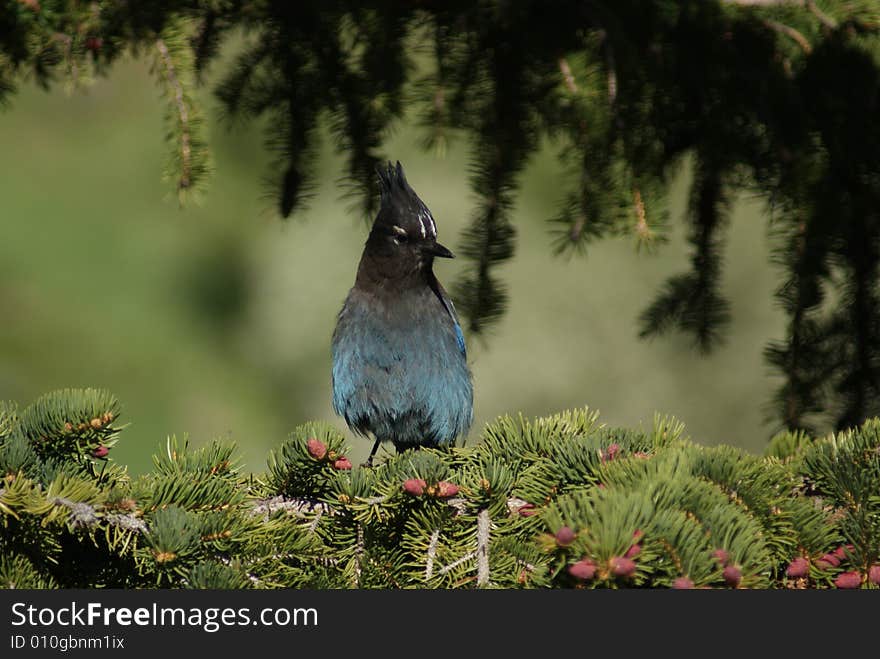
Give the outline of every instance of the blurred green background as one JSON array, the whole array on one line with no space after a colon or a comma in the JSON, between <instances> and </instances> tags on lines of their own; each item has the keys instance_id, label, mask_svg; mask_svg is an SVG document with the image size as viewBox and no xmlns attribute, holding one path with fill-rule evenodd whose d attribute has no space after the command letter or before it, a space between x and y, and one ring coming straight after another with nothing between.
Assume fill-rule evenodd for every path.
<instances>
[{"instance_id":1,"label":"blurred green background","mask_svg":"<svg viewBox=\"0 0 880 659\"><path fill-rule=\"evenodd\" d=\"M308 209L287 223L276 217L261 181L269 163L258 124L231 129L219 120L208 87L204 92L216 173L201 203L181 209L160 177L166 152L160 97L145 62L129 59L83 93L66 94L60 84L47 93L25 82L0 119L0 397L24 404L53 388L94 386L111 389L121 400L128 427L112 456L137 474L146 471L168 435L187 436L196 446L216 436L236 440L246 469L263 471L268 449L281 443L292 428L308 420L326 419L350 435L353 461L365 459L371 443L351 435L330 407L330 339L337 312L351 284L368 228L341 197L342 161L325 135L315 166L318 186ZM671 191L671 240L654 255L636 254L632 239L608 240L594 245L585 257L554 258L546 223L566 189L556 148L548 144L524 172L514 217L519 231L517 254L503 269L510 291L509 311L485 342L468 337L476 391L474 424L469 441L476 441L485 422L505 413L537 416L584 404L600 411L602 422L615 425L650 425L655 410L679 417L694 440L706 444L729 443L760 452L772 431L764 415L774 385L761 356L766 340L783 335L783 316L772 305L776 274L770 263L761 201L741 198L734 207L725 257L724 291L732 302L733 322L726 342L708 358L695 353L686 337L671 335L648 343L637 339L637 318L667 276L688 268L683 221L688 175L684 170ZM409 180L437 218L441 240L454 250L472 207L465 174L469 147L464 139L454 142L446 158L438 161L418 147L421 134L403 124L386 145L385 154L404 163ZM440 280L451 284L461 261L437 263Z\"/></svg>"}]
</instances>

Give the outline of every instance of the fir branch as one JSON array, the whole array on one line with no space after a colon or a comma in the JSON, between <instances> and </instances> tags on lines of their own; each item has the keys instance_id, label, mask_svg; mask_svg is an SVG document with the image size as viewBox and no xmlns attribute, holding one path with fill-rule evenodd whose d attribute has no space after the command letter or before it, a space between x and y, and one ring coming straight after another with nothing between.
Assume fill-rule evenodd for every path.
<instances>
[{"instance_id":1,"label":"fir branch","mask_svg":"<svg viewBox=\"0 0 880 659\"><path fill-rule=\"evenodd\" d=\"M424 450L387 461L371 470L336 470L323 458L336 449L331 429L319 423L299 427L270 464L274 474L266 480L245 478L226 466L228 445L217 443L196 450L170 440L165 455L154 460L154 471L131 484L119 479L113 484L78 472L75 464L3 477L0 502L0 582L41 583L55 587L403 588L418 585L457 587L668 587L682 580L700 587L785 587L785 566L794 559L814 562L809 587L831 587L836 573L819 566L823 558L864 574L880 560L880 419L829 438L814 440L800 434L785 445L777 442L772 458L760 458L726 446L705 447L683 440L680 423L658 416L650 433L598 425L595 414L582 409L528 422L502 419L489 427L481 444L453 451ZM285 471L324 470L333 488L306 474L299 481L314 485L313 497L265 496L290 481ZM415 474L463 484L458 495L449 499L431 486L421 493L404 491L401 480ZM0 454L19 433L18 427L0 441ZM191 487L164 487L183 478L194 481ZM89 397L80 398L87 405L72 416L90 416ZM160 506L147 493L167 489ZM209 486L232 483L236 492Z\"/></svg>"},{"instance_id":2,"label":"fir branch","mask_svg":"<svg viewBox=\"0 0 880 659\"><path fill-rule=\"evenodd\" d=\"M9 103L9 98L16 92L16 87L12 79L13 67L9 61L9 59L4 53L0 52L0 109L6 108Z\"/></svg>"},{"instance_id":3,"label":"fir branch","mask_svg":"<svg viewBox=\"0 0 880 659\"><path fill-rule=\"evenodd\" d=\"M802 211L796 209L791 220L783 226L781 247L776 250L774 260L788 271L788 278L776 292L776 296L789 319L786 340L769 343L764 351L765 360L784 374L786 380L776 393L771 409L774 416L781 419L787 430L813 430L809 418L821 412L828 380L831 375L829 368L833 363L822 338L822 330L815 317L824 299L820 283L828 274L827 262L829 245L823 237L822 216L803 217Z\"/></svg>"},{"instance_id":4,"label":"fir branch","mask_svg":"<svg viewBox=\"0 0 880 659\"><path fill-rule=\"evenodd\" d=\"M500 44L487 54L483 64L481 84L473 86L482 99L478 122L472 127L476 135L476 145L472 159L470 181L472 189L478 200L478 207L469 227L464 230L461 254L471 262L454 287L456 303L467 319L469 330L480 335L504 313L507 299L506 288L493 273L493 269L513 256L515 231L510 218L517 175L525 164L525 158L535 149L534 111L533 102L541 95L530 75L529 64L523 57L522 34L483 35ZM470 47L480 48L482 44L474 44Z\"/></svg>"},{"instance_id":5,"label":"fir branch","mask_svg":"<svg viewBox=\"0 0 880 659\"><path fill-rule=\"evenodd\" d=\"M191 131L188 107L184 99L184 90L175 70L175 66L165 41L161 38L156 40L156 46L159 52L163 66L164 74L171 89L177 112L177 117L180 129L180 149L181 167L178 186L182 189L188 188L191 184Z\"/></svg>"},{"instance_id":6,"label":"fir branch","mask_svg":"<svg viewBox=\"0 0 880 659\"><path fill-rule=\"evenodd\" d=\"M444 158L447 152L451 134L450 110L447 95L452 84L449 60L452 47L451 27L439 16L433 22L431 34L433 48L434 72L416 85L417 99L424 108L418 122L427 132L422 142L422 147L427 150L432 150L436 158Z\"/></svg>"},{"instance_id":7,"label":"fir branch","mask_svg":"<svg viewBox=\"0 0 880 659\"><path fill-rule=\"evenodd\" d=\"M720 269L717 232L721 228L729 202L721 173L708 164L700 163L692 186L691 201L692 232L689 240L695 248L691 260L692 272L670 278L659 296L642 314L640 336L647 339L675 327L693 335L697 348L706 353L720 340L720 332L730 320L729 305L717 291Z\"/></svg>"},{"instance_id":8,"label":"fir branch","mask_svg":"<svg viewBox=\"0 0 880 659\"><path fill-rule=\"evenodd\" d=\"M202 184L209 171L209 155L202 134L202 119L193 99L190 79L193 72L193 53L187 37L189 25L185 20L179 20L168 24L153 44L157 54L156 67L163 85L163 92L169 102L168 119L170 126L168 133L169 140L173 140L175 147L169 166L168 177L174 180L180 203L184 203L188 194Z\"/></svg>"}]
</instances>

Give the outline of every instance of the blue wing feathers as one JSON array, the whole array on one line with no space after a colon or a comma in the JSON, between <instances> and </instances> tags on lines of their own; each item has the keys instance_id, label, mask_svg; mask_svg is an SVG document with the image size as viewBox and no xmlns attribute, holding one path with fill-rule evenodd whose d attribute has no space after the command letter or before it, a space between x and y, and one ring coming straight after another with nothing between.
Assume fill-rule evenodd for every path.
<instances>
[{"instance_id":1,"label":"blue wing feathers","mask_svg":"<svg viewBox=\"0 0 880 659\"><path fill-rule=\"evenodd\" d=\"M454 326L456 337L457 342L459 349L462 354L466 356L466 347L463 333L459 323L458 323L456 319Z\"/></svg>"}]
</instances>

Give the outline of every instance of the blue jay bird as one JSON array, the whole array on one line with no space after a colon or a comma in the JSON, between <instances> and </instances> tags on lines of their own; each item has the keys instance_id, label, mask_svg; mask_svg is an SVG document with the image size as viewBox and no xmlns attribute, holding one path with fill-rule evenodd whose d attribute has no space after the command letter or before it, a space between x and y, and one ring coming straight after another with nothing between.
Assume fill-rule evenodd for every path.
<instances>
[{"instance_id":1,"label":"blue jay bird","mask_svg":"<svg viewBox=\"0 0 880 659\"><path fill-rule=\"evenodd\" d=\"M437 242L436 224L428 209L407 182L400 162L378 170L382 203L364 248L354 285L340 310L332 341L332 375L333 407L355 433L366 436L371 432L376 440L365 466L370 466L380 442L392 442L398 452L420 446L435 446L452 443L456 437L466 434L473 420L473 390L463 334L452 302L432 271L434 257L453 258L452 252Z\"/></svg>"}]
</instances>

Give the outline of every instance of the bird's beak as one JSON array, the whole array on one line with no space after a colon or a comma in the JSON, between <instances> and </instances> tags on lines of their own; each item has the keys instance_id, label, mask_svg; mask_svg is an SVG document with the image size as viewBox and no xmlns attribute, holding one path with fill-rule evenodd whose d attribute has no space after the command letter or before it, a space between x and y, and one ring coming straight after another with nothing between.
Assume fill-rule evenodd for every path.
<instances>
[{"instance_id":1,"label":"bird's beak","mask_svg":"<svg viewBox=\"0 0 880 659\"><path fill-rule=\"evenodd\" d=\"M426 251L434 256L444 258L455 258L453 253L449 249L444 246L436 242L428 247Z\"/></svg>"}]
</instances>

